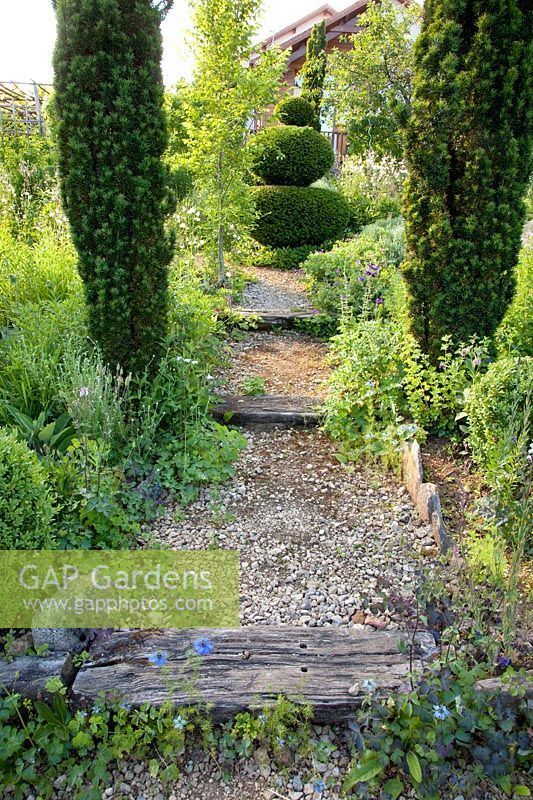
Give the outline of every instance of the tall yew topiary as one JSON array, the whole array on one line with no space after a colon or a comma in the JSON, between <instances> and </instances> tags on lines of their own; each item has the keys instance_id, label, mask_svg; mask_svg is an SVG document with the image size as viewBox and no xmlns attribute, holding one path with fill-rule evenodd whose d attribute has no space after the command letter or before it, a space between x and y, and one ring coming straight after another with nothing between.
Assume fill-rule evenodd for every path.
<instances>
[{"instance_id":1,"label":"tall yew topiary","mask_svg":"<svg viewBox=\"0 0 533 800\"><path fill-rule=\"evenodd\" d=\"M314 25L307 43L306 52L306 60L302 70L303 79L301 96L310 102L313 108L315 116L313 128L320 131L320 116L323 93L323 89L327 65L327 48L326 23L323 19L321 22Z\"/></svg>"},{"instance_id":2,"label":"tall yew topiary","mask_svg":"<svg viewBox=\"0 0 533 800\"><path fill-rule=\"evenodd\" d=\"M112 366L120 365L127 373L155 369L166 332L167 308L167 270L173 247L163 225L171 208L168 175L161 159L167 143L160 64L162 49L160 21L172 2L153 3L148 0L56 0L57 38L54 58L57 129L63 199L79 261L88 307L90 334L101 347L105 360Z\"/></svg>"},{"instance_id":3,"label":"tall yew topiary","mask_svg":"<svg viewBox=\"0 0 533 800\"><path fill-rule=\"evenodd\" d=\"M409 174L406 196L406 233L407 255L404 272L410 291L414 332L425 349L437 358L442 335L450 334L457 343L474 335L491 336L501 320L514 292L513 271L516 263L524 217L523 197L531 166L533 15L528 12L529 0L426 0L421 34L417 42L413 110L407 129L406 143Z\"/></svg>"}]
</instances>

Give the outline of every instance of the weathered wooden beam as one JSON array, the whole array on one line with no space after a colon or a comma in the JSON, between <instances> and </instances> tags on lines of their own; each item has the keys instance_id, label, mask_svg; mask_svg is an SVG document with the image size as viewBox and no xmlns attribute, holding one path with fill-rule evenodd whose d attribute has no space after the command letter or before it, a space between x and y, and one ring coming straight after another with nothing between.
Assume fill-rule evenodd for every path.
<instances>
[{"instance_id":1,"label":"weathered wooden beam","mask_svg":"<svg viewBox=\"0 0 533 800\"><path fill-rule=\"evenodd\" d=\"M288 427L311 426L319 424L323 416L317 398L301 397L277 396L270 395L258 397L243 395L230 395L222 398L220 403L212 409L211 414L217 420L243 426L252 426L256 428L269 429L276 427Z\"/></svg>"},{"instance_id":2,"label":"weathered wooden beam","mask_svg":"<svg viewBox=\"0 0 533 800\"><path fill-rule=\"evenodd\" d=\"M77 700L92 702L101 693L110 694L136 705L147 703L158 705L169 699L177 705L201 702L212 705L211 713L216 720L228 719L244 709L255 709L273 704L280 693L297 702L313 704L315 720L330 721L349 718L364 696L363 680L372 680L385 691L397 690L407 679L410 659L398 649L399 632L365 632L352 629L319 629L268 625L219 630L143 631L117 633L91 648L91 661L85 663L77 674L72 691ZM199 636L210 638L213 646L211 654L202 658L193 694L183 688L194 675L187 652ZM164 652L168 658L164 669L153 665L148 661L150 654ZM416 667L422 664L415 658Z\"/></svg>"},{"instance_id":3,"label":"weathered wooden beam","mask_svg":"<svg viewBox=\"0 0 533 800\"><path fill-rule=\"evenodd\" d=\"M256 329L263 330L270 330L277 327L285 329L289 329L294 327L297 320L304 320L313 318L314 314L311 310L308 311L304 309L295 311L287 312L276 310L262 310L243 308L238 308L235 310L245 318L256 318Z\"/></svg>"}]
</instances>

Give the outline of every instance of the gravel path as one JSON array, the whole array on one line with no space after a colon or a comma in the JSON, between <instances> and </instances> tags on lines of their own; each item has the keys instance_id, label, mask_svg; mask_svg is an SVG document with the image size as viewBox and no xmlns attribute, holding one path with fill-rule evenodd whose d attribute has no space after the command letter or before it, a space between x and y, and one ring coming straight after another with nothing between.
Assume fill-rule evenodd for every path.
<instances>
[{"instance_id":1,"label":"gravel path","mask_svg":"<svg viewBox=\"0 0 533 800\"><path fill-rule=\"evenodd\" d=\"M202 549L215 546L239 550L241 554L241 621L242 625L290 623L297 625L321 626L362 624L369 615L377 627L397 626L400 622L392 597L410 591L419 550L434 547L426 528L422 526L404 488L391 478L375 475L361 466L347 467L336 461L334 444L318 431L281 430L272 432L246 434L249 445L237 463L235 480L221 487L205 490L199 500L189 507L178 522L171 513L159 521L154 532L160 541L177 549Z\"/></svg>"},{"instance_id":2,"label":"gravel path","mask_svg":"<svg viewBox=\"0 0 533 800\"><path fill-rule=\"evenodd\" d=\"M343 466L335 457L335 445L320 430L296 430L244 433L249 443L237 462L235 479L222 486L204 489L196 502L185 510L170 511L154 524L153 533L161 543L176 549L202 549L217 547L241 551L241 625L286 623L314 627L337 626L387 628L402 627L401 600L410 598L417 578L416 571L423 555L434 551L434 542L419 520L406 490L390 476L378 475L362 465ZM106 796L142 800L309 800L339 800L350 757L349 731L345 726L314 726L313 738L327 756L319 761L286 752L288 760L283 766L271 760L263 747L250 758L237 760L234 780L226 786L218 763L201 752L177 759L183 773L170 788L151 778L143 765L126 762L116 774ZM230 344L231 363L221 380L225 392L240 392L244 377L263 377L267 394L323 396L329 373L325 360L328 347L298 332L290 331L279 334L254 332ZM258 282L246 285L241 306L262 310L292 310L309 307L303 288L302 274L253 269ZM320 794L312 786L320 778L326 785ZM400 800L415 797L409 791Z\"/></svg>"},{"instance_id":3,"label":"gravel path","mask_svg":"<svg viewBox=\"0 0 533 800\"><path fill-rule=\"evenodd\" d=\"M308 309L312 307L304 292L304 274L302 270L287 272L266 268L253 267L247 270L257 281L248 283L245 287L240 305L245 308L253 308L259 310L270 310L293 311L304 309Z\"/></svg>"},{"instance_id":4,"label":"gravel path","mask_svg":"<svg viewBox=\"0 0 533 800\"><path fill-rule=\"evenodd\" d=\"M267 332L251 332L245 339L233 341L230 345L230 367L220 377L222 393L241 394L243 379L254 377L264 378L266 394L293 396L325 397L327 389L327 381L331 371L325 360L328 350L327 346L302 333L294 331L285 331L275 334Z\"/></svg>"}]
</instances>

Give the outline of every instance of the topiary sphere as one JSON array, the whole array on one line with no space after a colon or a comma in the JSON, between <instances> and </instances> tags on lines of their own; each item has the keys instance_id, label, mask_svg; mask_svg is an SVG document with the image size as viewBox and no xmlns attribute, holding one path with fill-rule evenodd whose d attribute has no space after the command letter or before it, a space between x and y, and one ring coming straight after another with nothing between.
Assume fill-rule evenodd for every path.
<instances>
[{"instance_id":1,"label":"topiary sphere","mask_svg":"<svg viewBox=\"0 0 533 800\"><path fill-rule=\"evenodd\" d=\"M334 240L343 235L349 221L349 208L344 198L338 193L331 190L314 187L280 186L257 186L252 189L258 216L252 231L253 237L263 245L274 247L299 247L303 245L320 245L329 240Z\"/></svg>"},{"instance_id":2,"label":"topiary sphere","mask_svg":"<svg viewBox=\"0 0 533 800\"><path fill-rule=\"evenodd\" d=\"M53 503L46 485L46 474L35 453L13 433L0 428L0 549L38 549L45 548L51 544L51 528L54 511Z\"/></svg>"},{"instance_id":3,"label":"topiary sphere","mask_svg":"<svg viewBox=\"0 0 533 800\"><path fill-rule=\"evenodd\" d=\"M276 115L281 122L286 125L300 127L313 127L315 119L315 115L313 107L309 101L302 97L297 97L287 96L278 103L275 110Z\"/></svg>"},{"instance_id":4,"label":"topiary sphere","mask_svg":"<svg viewBox=\"0 0 533 800\"><path fill-rule=\"evenodd\" d=\"M331 145L323 135L309 127L280 126L265 129L253 136L249 144L252 172L266 184L284 186L308 186L323 176L334 164L334 155Z\"/></svg>"}]
</instances>

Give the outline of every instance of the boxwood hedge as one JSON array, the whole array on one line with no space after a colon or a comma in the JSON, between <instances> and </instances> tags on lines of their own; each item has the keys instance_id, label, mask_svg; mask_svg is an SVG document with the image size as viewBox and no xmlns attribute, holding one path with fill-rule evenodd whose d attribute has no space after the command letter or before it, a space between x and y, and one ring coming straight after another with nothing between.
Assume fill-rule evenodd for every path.
<instances>
[{"instance_id":1,"label":"boxwood hedge","mask_svg":"<svg viewBox=\"0 0 533 800\"><path fill-rule=\"evenodd\" d=\"M334 155L331 145L325 137L310 127L281 126L263 129L250 140L251 166L252 171L264 184L283 186L308 186L321 177L331 168L334 162Z\"/></svg>"},{"instance_id":2,"label":"boxwood hedge","mask_svg":"<svg viewBox=\"0 0 533 800\"><path fill-rule=\"evenodd\" d=\"M334 240L343 235L349 221L349 209L345 200L339 193L324 188L293 186L274 186L270 185L252 188L258 216L251 234L262 244L274 247L299 247L303 245L319 245L325 241Z\"/></svg>"},{"instance_id":3,"label":"boxwood hedge","mask_svg":"<svg viewBox=\"0 0 533 800\"><path fill-rule=\"evenodd\" d=\"M315 119L314 109L309 101L302 97L297 97L289 96L282 99L276 107L275 112L279 120L284 124L289 126L306 127L312 127Z\"/></svg>"}]
</instances>

